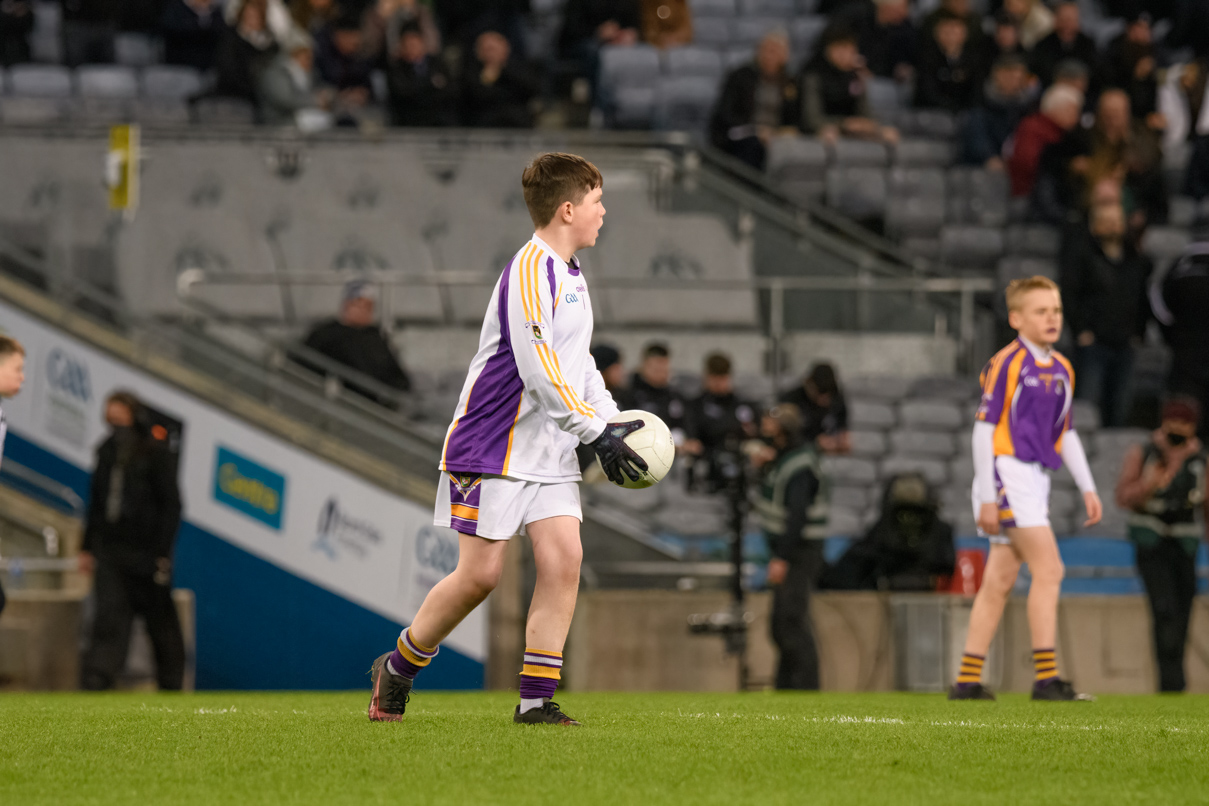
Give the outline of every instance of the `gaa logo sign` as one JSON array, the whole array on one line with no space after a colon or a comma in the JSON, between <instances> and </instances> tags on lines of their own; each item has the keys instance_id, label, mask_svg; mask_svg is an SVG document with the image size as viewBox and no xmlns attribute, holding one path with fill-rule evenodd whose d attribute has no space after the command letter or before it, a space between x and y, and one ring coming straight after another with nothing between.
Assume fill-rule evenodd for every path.
<instances>
[{"instance_id":1,"label":"gaa logo sign","mask_svg":"<svg viewBox=\"0 0 1209 806\"><path fill-rule=\"evenodd\" d=\"M56 348L50 352L47 362L47 376L49 384L54 391L84 404L89 403L92 398L90 376L87 366L74 358L61 349Z\"/></svg>"},{"instance_id":2,"label":"gaa logo sign","mask_svg":"<svg viewBox=\"0 0 1209 806\"><path fill-rule=\"evenodd\" d=\"M452 532L427 524L418 531L416 542L416 558L420 565L426 569L437 573L442 577L446 576L456 568L459 554L457 541Z\"/></svg>"}]
</instances>

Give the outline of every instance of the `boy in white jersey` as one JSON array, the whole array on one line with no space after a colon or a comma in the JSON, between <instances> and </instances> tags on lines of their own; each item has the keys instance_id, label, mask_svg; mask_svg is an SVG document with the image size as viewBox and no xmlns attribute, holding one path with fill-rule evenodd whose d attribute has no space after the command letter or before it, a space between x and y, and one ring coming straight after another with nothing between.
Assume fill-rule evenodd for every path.
<instances>
[{"instance_id":1,"label":"boy in white jersey","mask_svg":"<svg viewBox=\"0 0 1209 806\"><path fill-rule=\"evenodd\" d=\"M1101 520L1101 503L1078 435L1072 428L1073 370L1068 360L1052 348L1062 331L1062 306L1058 286L1048 278L1039 276L1012 281L1006 291L1010 323L1019 336L993 357L982 373L983 393L972 437L975 471L973 503L980 533L989 537L991 547L983 582L973 604L965 649L957 679L949 694L949 699L995 699L981 681L982 665L1023 561L1029 565L1031 580L1027 606L1035 670L1033 700L1065 700L1088 699L1059 677L1054 649L1059 595L1064 569L1047 513L1051 473L1065 464L1083 494L1088 526Z\"/></svg>"},{"instance_id":2,"label":"boy in white jersey","mask_svg":"<svg viewBox=\"0 0 1209 806\"><path fill-rule=\"evenodd\" d=\"M15 396L20 390L24 380L25 350L19 342L7 336L0 336L0 399ZM0 410L0 456L2 456L7 430L7 424L2 410ZM0 586L0 612L3 611L6 601L3 589Z\"/></svg>"},{"instance_id":3,"label":"boy in white jersey","mask_svg":"<svg viewBox=\"0 0 1209 806\"><path fill-rule=\"evenodd\" d=\"M432 588L410 626L399 637L395 651L380 656L371 667L372 693L368 713L373 721L401 721L415 676L437 653L438 644L496 587L508 538L523 531L532 543L537 576L526 632L526 648L515 723L577 725L551 699L560 678L562 651L575 605L581 557L578 444L591 445L610 479L620 483L623 473L635 480L648 465L622 441L643 422L606 423L619 412L590 356L593 321L586 280L573 253L594 245L603 220L602 178L595 166L578 156L554 153L538 156L522 173L524 197L537 231L508 264L494 290L474 358L444 444L434 523L459 531L459 562L454 572Z\"/></svg>"}]
</instances>

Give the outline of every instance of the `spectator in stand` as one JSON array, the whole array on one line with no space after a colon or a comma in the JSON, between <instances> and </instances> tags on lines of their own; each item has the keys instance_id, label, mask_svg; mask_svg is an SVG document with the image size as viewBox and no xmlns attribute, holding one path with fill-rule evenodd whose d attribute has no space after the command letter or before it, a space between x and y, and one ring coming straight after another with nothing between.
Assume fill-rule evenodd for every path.
<instances>
[{"instance_id":1,"label":"spectator in stand","mask_svg":"<svg viewBox=\"0 0 1209 806\"><path fill-rule=\"evenodd\" d=\"M88 63L113 63L115 56L114 48L118 24L124 8L124 0L61 0L62 10L61 30L64 62L71 68Z\"/></svg>"},{"instance_id":2,"label":"spectator in stand","mask_svg":"<svg viewBox=\"0 0 1209 806\"><path fill-rule=\"evenodd\" d=\"M710 121L710 141L718 148L759 169L764 167L768 142L781 131L797 132L796 122L799 116L798 86L787 70L789 55L789 40L782 32L765 35L758 46L754 63L737 67L725 80Z\"/></svg>"},{"instance_id":3,"label":"spectator in stand","mask_svg":"<svg viewBox=\"0 0 1209 806\"><path fill-rule=\"evenodd\" d=\"M1022 43L1019 23L1009 13L1002 12L996 17L989 50L987 56L987 62L992 65L1001 58L1006 56L1027 57L1027 52Z\"/></svg>"},{"instance_id":4,"label":"spectator in stand","mask_svg":"<svg viewBox=\"0 0 1209 806\"><path fill-rule=\"evenodd\" d=\"M346 13L322 29L315 42L315 66L319 77L322 82L336 91L344 104L354 108L364 106L372 97L372 87L371 74L374 67L359 16L353 13Z\"/></svg>"},{"instance_id":5,"label":"spectator in stand","mask_svg":"<svg viewBox=\"0 0 1209 806\"><path fill-rule=\"evenodd\" d=\"M512 57L508 40L500 33L489 31L479 35L475 45L475 60L466 69L461 80L462 125L478 127L511 128L530 128L533 124L533 114L529 106L537 95L539 87L538 79L518 60Z\"/></svg>"},{"instance_id":6,"label":"spectator in stand","mask_svg":"<svg viewBox=\"0 0 1209 806\"><path fill-rule=\"evenodd\" d=\"M1028 197L1033 193L1043 152L1051 145L1061 141L1065 135L1078 125L1084 101L1083 94L1070 86L1056 85L1045 92L1042 98L1039 111L1024 118L1016 130L1011 154L1008 160L1008 170L1011 183L1011 194L1016 197Z\"/></svg>"},{"instance_id":7,"label":"spectator in stand","mask_svg":"<svg viewBox=\"0 0 1209 806\"><path fill-rule=\"evenodd\" d=\"M429 6L417 0L377 0L367 8L362 16L362 23L366 54L374 64L388 63L397 57L397 47L405 27L416 27L423 37L426 53L437 56L441 50L441 39L439 29Z\"/></svg>"},{"instance_id":8,"label":"spectator in stand","mask_svg":"<svg viewBox=\"0 0 1209 806\"><path fill-rule=\"evenodd\" d=\"M457 125L457 104L453 83L442 60L427 52L427 41L417 25L410 25L402 28L395 55L387 72L391 125L398 126L436 127Z\"/></svg>"},{"instance_id":9,"label":"spectator in stand","mask_svg":"<svg viewBox=\"0 0 1209 806\"><path fill-rule=\"evenodd\" d=\"M751 405L739 397L734 390L730 358L720 353L708 355L705 363L703 379L704 392L686 406L685 426L686 438L682 452L698 460L690 467L689 482L692 487L704 474L711 490L723 489L727 483L726 464L739 462L740 442L756 435L755 413Z\"/></svg>"},{"instance_id":10,"label":"spectator in stand","mask_svg":"<svg viewBox=\"0 0 1209 806\"><path fill-rule=\"evenodd\" d=\"M297 122L297 113L306 109L317 109L322 106L315 88L313 50L309 40L299 33L289 45L288 49L284 49L257 75L258 103L261 114L261 122L267 125L292 125Z\"/></svg>"},{"instance_id":11,"label":"spectator in stand","mask_svg":"<svg viewBox=\"0 0 1209 806\"><path fill-rule=\"evenodd\" d=\"M1006 55L999 58L994 64L990 79L986 82L981 103L970 110L960 126L960 163L974 165L981 165L989 170L1004 171L1003 153L1007 143L1032 105L1031 78L1023 58L1015 55Z\"/></svg>"},{"instance_id":12,"label":"spectator in stand","mask_svg":"<svg viewBox=\"0 0 1209 806\"><path fill-rule=\"evenodd\" d=\"M1095 41L1080 30L1080 13L1078 4L1072 0L1064 0L1056 8L1054 18L1054 30L1031 49L1031 70L1046 88L1053 82L1055 69L1060 62L1070 59L1079 61L1088 68L1090 79L1090 93L1094 96L1098 88L1097 69L1099 65L1099 56Z\"/></svg>"},{"instance_id":13,"label":"spectator in stand","mask_svg":"<svg viewBox=\"0 0 1209 806\"><path fill-rule=\"evenodd\" d=\"M1108 86L1120 88L1128 93L1133 117L1146 121L1151 128L1164 129L1162 118L1157 113L1158 87L1156 61L1149 14L1137 13L1131 18L1125 31L1112 40L1106 49L1104 63L1105 82Z\"/></svg>"},{"instance_id":14,"label":"spectator in stand","mask_svg":"<svg viewBox=\"0 0 1209 806\"><path fill-rule=\"evenodd\" d=\"M597 344L589 350L597 369L601 374L607 390L611 393L619 394L623 391L626 378L621 352L615 347L609 344Z\"/></svg>"},{"instance_id":15,"label":"spectator in stand","mask_svg":"<svg viewBox=\"0 0 1209 806\"><path fill-rule=\"evenodd\" d=\"M862 65L854 34L843 29L832 29L824 32L821 43L812 59L805 65L801 79L801 129L807 133L812 134L829 143L834 143L841 135L879 140L889 143L898 142L898 132L893 127L883 126L870 117L864 81L860 72Z\"/></svg>"},{"instance_id":16,"label":"spectator in stand","mask_svg":"<svg viewBox=\"0 0 1209 806\"><path fill-rule=\"evenodd\" d=\"M1052 86L1068 86L1078 91L1085 99L1085 105L1088 98L1088 92L1090 84L1090 73L1086 65L1077 60L1070 59L1060 62L1055 69Z\"/></svg>"},{"instance_id":17,"label":"spectator in stand","mask_svg":"<svg viewBox=\"0 0 1209 806\"><path fill-rule=\"evenodd\" d=\"M865 0L865 2L854 2L835 13L828 26L851 30L856 37L858 49L865 62L865 68L873 75L886 78L892 78L901 83L909 83L914 76L919 34L910 20L910 8L908 0Z\"/></svg>"},{"instance_id":18,"label":"spectator in stand","mask_svg":"<svg viewBox=\"0 0 1209 806\"><path fill-rule=\"evenodd\" d=\"M1144 582L1152 614L1153 635L1159 671L1160 692L1183 692L1186 684L1184 666L1188 629L1197 587L1196 556L1206 531L1196 523L1198 508L1209 517L1209 491L1206 487L1206 454L1204 444L1195 436L1201 411L1195 399L1179 398L1169 401L1163 408L1161 425L1146 444L1132 447L1123 462L1116 492L1118 506L1129 512L1129 538L1135 544L1138 571Z\"/></svg>"},{"instance_id":19,"label":"spectator in stand","mask_svg":"<svg viewBox=\"0 0 1209 806\"><path fill-rule=\"evenodd\" d=\"M1003 11L1015 20L1019 28L1019 40L1025 50L1031 50L1054 30L1054 15L1041 0L1003 0Z\"/></svg>"},{"instance_id":20,"label":"spectator in stand","mask_svg":"<svg viewBox=\"0 0 1209 806\"><path fill-rule=\"evenodd\" d=\"M917 108L937 108L957 113L976 105L984 77L982 73L983 56L977 53L967 40L968 30L965 20L954 13L942 10L936 18L933 30L933 38L922 46L916 77L914 104Z\"/></svg>"},{"instance_id":21,"label":"spectator in stand","mask_svg":"<svg viewBox=\"0 0 1209 806\"><path fill-rule=\"evenodd\" d=\"M802 436L806 442L816 444L821 451L831 454L847 454L851 449L846 402L833 366L825 361L814 365L798 387L783 394L779 401L794 405L802 417Z\"/></svg>"},{"instance_id":22,"label":"spectator in stand","mask_svg":"<svg viewBox=\"0 0 1209 806\"><path fill-rule=\"evenodd\" d=\"M935 39L935 31L938 24L942 19L956 17L966 29L965 41L978 48L982 47L985 36L983 29L983 14L971 10L971 0L941 0L940 4L924 19L920 33L924 48Z\"/></svg>"},{"instance_id":23,"label":"spectator in stand","mask_svg":"<svg viewBox=\"0 0 1209 806\"><path fill-rule=\"evenodd\" d=\"M1150 299L1153 312L1173 355L1166 389L1171 396L1185 395L1200 401L1201 412L1209 411L1209 351L1205 347L1209 342L1209 295L1209 228L1203 228L1195 234L1194 242L1177 262L1150 286ZM1202 441L1209 441L1209 418L1202 417L1199 432Z\"/></svg>"},{"instance_id":24,"label":"spectator in stand","mask_svg":"<svg viewBox=\"0 0 1209 806\"><path fill-rule=\"evenodd\" d=\"M225 27L221 6L218 0L167 0L160 24L160 32L164 45L164 61L168 64L188 66L203 72L213 69L216 55Z\"/></svg>"},{"instance_id":25,"label":"spectator in stand","mask_svg":"<svg viewBox=\"0 0 1209 806\"><path fill-rule=\"evenodd\" d=\"M1165 39L1164 46L1169 51L1175 51L1185 47L1191 48L1196 59L1209 59L1209 5L1202 0L1172 0L1171 5L1172 26Z\"/></svg>"},{"instance_id":26,"label":"spectator in stand","mask_svg":"<svg viewBox=\"0 0 1209 806\"><path fill-rule=\"evenodd\" d=\"M692 15L687 0L641 0L641 19L643 40L654 47L662 49L672 48L690 44L693 38Z\"/></svg>"},{"instance_id":27,"label":"spectator in stand","mask_svg":"<svg viewBox=\"0 0 1209 806\"><path fill-rule=\"evenodd\" d=\"M526 56L525 43L526 27L525 18L530 10L530 0L433 0L434 14L441 26L444 43L460 49L466 63L473 61L479 36L486 32L496 32L507 40L510 52L515 58L522 59Z\"/></svg>"},{"instance_id":28,"label":"spectator in stand","mask_svg":"<svg viewBox=\"0 0 1209 806\"><path fill-rule=\"evenodd\" d=\"M279 48L277 41L267 27L265 3L250 0L242 5L234 27L224 29L215 57L215 67L217 75L216 91L218 95L245 99L254 103L257 99L257 76L277 55Z\"/></svg>"},{"instance_id":29,"label":"spectator in stand","mask_svg":"<svg viewBox=\"0 0 1209 806\"><path fill-rule=\"evenodd\" d=\"M685 404L681 397L671 386L670 352L663 343L651 343L644 348L642 362L638 371L633 374L628 388L613 393L621 410L638 409L651 412L661 418L672 431L673 439L679 447L684 441Z\"/></svg>"},{"instance_id":30,"label":"spectator in stand","mask_svg":"<svg viewBox=\"0 0 1209 806\"><path fill-rule=\"evenodd\" d=\"M304 346L338 363L370 377L388 387L403 392L409 391L411 387L410 379L399 363L376 317L377 288L368 282L356 279L345 285L339 317L327 320L317 325L305 339ZM350 390L388 406L392 405L393 401L353 382L345 383ZM314 367L319 373L326 374L322 367ZM302 355L302 364L308 364L306 357Z\"/></svg>"},{"instance_id":31,"label":"spectator in stand","mask_svg":"<svg viewBox=\"0 0 1209 806\"><path fill-rule=\"evenodd\" d=\"M1061 283L1067 321L1076 338L1075 368L1078 379L1077 396L1095 403L1099 407L1102 424L1107 427L1124 427L1132 406L1132 374L1135 346L1141 342L1150 314L1147 299L1147 285L1153 266L1149 259L1138 252L1127 236L1125 213L1120 204L1103 204L1091 209L1088 228L1067 233L1059 263L1062 272Z\"/></svg>"},{"instance_id":32,"label":"spectator in stand","mask_svg":"<svg viewBox=\"0 0 1209 806\"><path fill-rule=\"evenodd\" d=\"M1192 149L1184 182L1184 193L1199 201L1209 195L1209 102L1209 59L1202 59L1183 66L1177 81L1171 91L1163 93L1163 117L1168 126L1166 134L1168 143L1179 143L1186 139L1191 141Z\"/></svg>"},{"instance_id":33,"label":"spectator in stand","mask_svg":"<svg viewBox=\"0 0 1209 806\"><path fill-rule=\"evenodd\" d=\"M289 7L291 16L296 26L307 32L313 36L317 36L326 26L336 21L342 14L342 7L334 0L292 0Z\"/></svg>"},{"instance_id":34,"label":"spectator in stand","mask_svg":"<svg viewBox=\"0 0 1209 806\"><path fill-rule=\"evenodd\" d=\"M630 46L638 41L641 22L639 0L568 0L563 10L564 18L563 27L559 36L559 51L564 59L579 60L590 66L595 65L599 48L606 46Z\"/></svg>"},{"instance_id":35,"label":"spectator in stand","mask_svg":"<svg viewBox=\"0 0 1209 806\"><path fill-rule=\"evenodd\" d=\"M30 61L31 56L29 36L34 26L34 15L30 0L9 0L0 3L0 66L7 67L17 63Z\"/></svg>"},{"instance_id":36,"label":"spectator in stand","mask_svg":"<svg viewBox=\"0 0 1209 806\"><path fill-rule=\"evenodd\" d=\"M274 40L280 43L290 41L292 36L301 29L295 22L284 0L228 0L223 4L224 18L229 27L235 27L245 5L255 4L261 8L265 20L264 26Z\"/></svg>"}]
</instances>

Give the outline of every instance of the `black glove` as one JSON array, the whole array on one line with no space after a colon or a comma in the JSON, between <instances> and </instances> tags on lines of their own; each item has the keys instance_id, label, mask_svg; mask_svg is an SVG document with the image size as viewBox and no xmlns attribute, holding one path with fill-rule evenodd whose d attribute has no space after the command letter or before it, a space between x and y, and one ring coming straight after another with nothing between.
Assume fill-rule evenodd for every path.
<instances>
[{"instance_id":1,"label":"black glove","mask_svg":"<svg viewBox=\"0 0 1209 806\"><path fill-rule=\"evenodd\" d=\"M648 470L648 464L632 449L624 441L624 437L642 428L646 424L641 419L628 422L608 424L600 436L589 444L595 452L607 477L614 483L620 485L624 483L623 472L633 481L638 481L641 475L635 467L642 471Z\"/></svg>"}]
</instances>

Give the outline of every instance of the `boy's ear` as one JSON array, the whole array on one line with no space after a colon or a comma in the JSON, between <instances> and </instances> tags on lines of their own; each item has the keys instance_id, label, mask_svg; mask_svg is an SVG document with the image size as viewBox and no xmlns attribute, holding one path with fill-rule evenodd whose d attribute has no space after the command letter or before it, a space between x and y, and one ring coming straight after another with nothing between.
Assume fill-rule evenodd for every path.
<instances>
[{"instance_id":1,"label":"boy's ear","mask_svg":"<svg viewBox=\"0 0 1209 806\"><path fill-rule=\"evenodd\" d=\"M1019 330L1021 324L1019 311L1015 310L1011 310L1009 313L1008 322L1010 327L1014 330Z\"/></svg>"}]
</instances>

